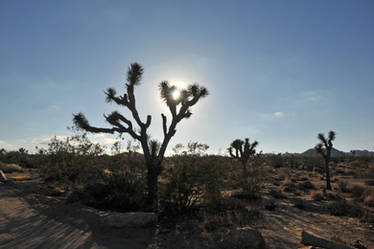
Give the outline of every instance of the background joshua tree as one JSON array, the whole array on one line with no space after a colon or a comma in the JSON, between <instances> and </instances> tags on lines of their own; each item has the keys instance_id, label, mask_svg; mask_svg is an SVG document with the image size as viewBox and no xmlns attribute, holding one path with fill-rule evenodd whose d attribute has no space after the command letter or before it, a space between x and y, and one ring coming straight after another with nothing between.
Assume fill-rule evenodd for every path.
<instances>
[{"instance_id":1,"label":"background joshua tree","mask_svg":"<svg viewBox=\"0 0 374 249\"><path fill-rule=\"evenodd\" d=\"M109 88L105 93L107 102L113 102L128 109L131 113L134 120L139 127L139 130L134 129L133 124L130 120L126 118L117 111L115 111L108 115L104 115L105 119L112 127L110 128L99 128L91 126L85 117L82 113L74 114L73 120L76 125L87 131L95 133L110 133L112 134L116 132L120 134L127 133L134 139L139 141L143 150L147 171L148 201L151 209L156 209L158 204L158 189L157 180L163 169L162 163L166 149L170 140L176 134L176 125L183 119L188 118L192 115L190 108L198 102L203 97L208 95L207 89L196 84L192 84L186 89L181 90L177 98L173 97L174 93L179 90L175 86L171 85L166 81L161 82L159 86L161 99L166 103L171 113L171 121L169 127L167 123L167 117L161 113L163 124L163 131L164 137L161 144L154 140L149 141L149 136L147 131L151 123L151 115L148 115L145 122L142 121L137 110L134 92L134 88L139 85L143 74L143 67L137 63L130 64L127 74L127 82L125 85L126 92L122 95L117 96L115 89Z\"/></svg>"},{"instance_id":2,"label":"background joshua tree","mask_svg":"<svg viewBox=\"0 0 374 249\"><path fill-rule=\"evenodd\" d=\"M256 151L255 148L258 144L259 143L255 140L252 144L250 143L248 138L246 138L245 141L241 140L242 139L237 139L233 141L228 149L230 156L240 161L243 167L243 174L244 176L248 176L248 171L246 165L248 161L251 156L255 155Z\"/></svg>"},{"instance_id":3,"label":"background joshua tree","mask_svg":"<svg viewBox=\"0 0 374 249\"><path fill-rule=\"evenodd\" d=\"M329 167L329 163L331 156L331 151L333 146L332 142L335 138L336 135L334 131L330 131L328 135L328 136L327 140L322 133L318 133L318 138L321 142L316 145L315 148L316 152L320 154L324 158L325 162L326 182L326 189L331 190L330 177Z\"/></svg>"}]
</instances>

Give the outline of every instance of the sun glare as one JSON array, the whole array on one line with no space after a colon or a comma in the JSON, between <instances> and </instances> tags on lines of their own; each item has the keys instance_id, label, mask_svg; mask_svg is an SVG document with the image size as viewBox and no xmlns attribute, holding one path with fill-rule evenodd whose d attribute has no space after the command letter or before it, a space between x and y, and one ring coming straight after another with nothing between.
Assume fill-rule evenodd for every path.
<instances>
[{"instance_id":1,"label":"sun glare","mask_svg":"<svg viewBox=\"0 0 374 249\"><path fill-rule=\"evenodd\" d=\"M174 100L177 100L179 98L180 94L180 90L176 89L172 92L172 96Z\"/></svg>"}]
</instances>

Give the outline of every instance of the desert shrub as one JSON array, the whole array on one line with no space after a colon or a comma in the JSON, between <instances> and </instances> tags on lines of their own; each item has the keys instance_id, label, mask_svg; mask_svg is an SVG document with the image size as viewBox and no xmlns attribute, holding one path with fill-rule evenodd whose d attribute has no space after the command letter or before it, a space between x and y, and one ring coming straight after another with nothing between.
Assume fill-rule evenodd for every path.
<instances>
[{"instance_id":1,"label":"desert shrub","mask_svg":"<svg viewBox=\"0 0 374 249\"><path fill-rule=\"evenodd\" d=\"M346 193L350 192L350 188L348 182L346 181L338 181L338 186L341 191L341 192Z\"/></svg>"},{"instance_id":2,"label":"desert shrub","mask_svg":"<svg viewBox=\"0 0 374 249\"><path fill-rule=\"evenodd\" d=\"M321 158L319 157L303 157L301 158L302 162L302 168L308 171L312 171L315 169L318 171L322 171L323 169L323 162Z\"/></svg>"},{"instance_id":3,"label":"desert shrub","mask_svg":"<svg viewBox=\"0 0 374 249\"><path fill-rule=\"evenodd\" d=\"M330 240L337 242L337 243L346 244L346 243L341 237L336 234L332 235L334 236L331 236Z\"/></svg>"},{"instance_id":4,"label":"desert shrub","mask_svg":"<svg viewBox=\"0 0 374 249\"><path fill-rule=\"evenodd\" d=\"M304 181L306 182L301 182L297 184L297 188L301 190L305 190L304 191L306 190L315 189L315 188L314 184L309 181Z\"/></svg>"},{"instance_id":5,"label":"desert shrub","mask_svg":"<svg viewBox=\"0 0 374 249\"><path fill-rule=\"evenodd\" d=\"M288 179L286 178L290 178L290 169L286 168L282 168L278 170L279 172L279 177L283 180Z\"/></svg>"},{"instance_id":6,"label":"desert shrub","mask_svg":"<svg viewBox=\"0 0 374 249\"><path fill-rule=\"evenodd\" d=\"M345 200L337 200L339 201L334 201L330 203L329 203L328 207L330 211L331 214L337 216L359 217L362 217L364 214L364 209L358 205L351 202L349 202Z\"/></svg>"},{"instance_id":7,"label":"desert shrub","mask_svg":"<svg viewBox=\"0 0 374 249\"><path fill-rule=\"evenodd\" d=\"M165 209L169 212L181 213L185 213L196 207L196 206L200 201L201 196L203 192L203 187L200 181L200 177L194 165L185 164L187 165L180 165L166 169L164 173L168 182L165 184L164 189L162 193L162 201L163 209Z\"/></svg>"},{"instance_id":8,"label":"desert shrub","mask_svg":"<svg viewBox=\"0 0 374 249\"><path fill-rule=\"evenodd\" d=\"M335 192L330 191L326 191L325 193L324 191L324 198L327 200L344 200L344 198Z\"/></svg>"},{"instance_id":9,"label":"desert shrub","mask_svg":"<svg viewBox=\"0 0 374 249\"><path fill-rule=\"evenodd\" d=\"M181 214L188 213L196 209L198 206L203 204L208 207L214 209L217 205L219 206L221 201L220 184L222 181L222 174L220 174L221 170L216 159L212 157L182 156L177 156L164 171L163 178L165 183L161 188L161 201L164 212L172 212L175 214Z\"/></svg>"},{"instance_id":10,"label":"desert shrub","mask_svg":"<svg viewBox=\"0 0 374 249\"><path fill-rule=\"evenodd\" d=\"M110 210L122 212L145 210L146 191L145 187L144 178L135 175L130 172L122 171L118 172L114 172L103 177L103 182L85 186L84 188L80 190L76 189L69 197L67 201L72 202L80 201L87 205L103 210Z\"/></svg>"},{"instance_id":11,"label":"desert shrub","mask_svg":"<svg viewBox=\"0 0 374 249\"><path fill-rule=\"evenodd\" d=\"M0 162L6 163L9 164L16 164L26 168L31 168L35 167L35 163L32 159L32 157L26 149L22 148L21 148L17 151L6 151L3 149L0 154Z\"/></svg>"},{"instance_id":12,"label":"desert shrub","mask_svg":"<svg viewBox=\"0 0 374 249\"><path fill-rule=\"evenodd\" d=\"M235 195L234 197L241 199L251 200L255 200L261 198L260 191L264 182L265 174L264 170L262 166L262 159L259 157L255 157L248 168L248 173L247 177L244 177L240 174L234 175L233 181L237 183L237 187L241 188L242 192Z\"/></svg>"},{"instance_id":13,"label":"desert shrub","mask_svg":"<svg viewBox=\"0 0 374 249\"><path fill-rule=\"evenodd\" d=\"M352 197L357 198L363 197L362 196L365 190L365 188L359 185L354 185L352 188L351 193L352 191Z\"/></svg>"},{"instance_id":14,"label":"desert shrub","mask_svg":"<svg viewBox=\"0 0 374 249\"><path fill-rule=\"evenodd\" d=\"M369 195L365 197L364 202L365 205L370 207L374 207L374 197L373 195Z\"/></svg>"},{"instance_id":15,"label":"desert shrub","mask_svg":"<svg viewBox=\"0 0 374 249\"><path fill-rule=\"evenodd\" d=\"M210 211L213 211L217 212L230 210L232 211L245 210L247 205L247 203L243 200L232 198L222 198L220 204L221 205L217 205L214 210L210 209Z\"/></svg>"},{"instance_id":16,"label":"desert shrub","mask_svg":"<svg viewBox=\"0 0 374 249\"><path fill-rule=\"evenodd\" d=\"M305 208L305 201L302 199L299 198L294 200L294 205L296 208L303 209Z\"/></svg>"},{"instance_id":17,"label":"desert shrub","mask_svg":"<svg viewBox=\"0 0 374 249\"><path fill-rule=\"evenodd\" d=\"M267 158L268 163L271 167L276 168L280 168L284 167L285 163L285 161L283 157L279 154L277 155L272 155Z\"/></svg>"},{"instance_id":18,"label":"desert shrub","mask_svg":"<svg viewBox=\"0 0 374 249\"><path fill-rule=\"evenodd\" d=\"M374 186L374 180L372 179L367 180L365 181L366 185L370 186Z\"/></svg>"},{"instance_id":19,"label":"desert shrub","mask_svg":"<svg viewBox=\"0 0 374 249\"><path fill-rule=\"evenodd\" d=\"M292 192L292 193L296 192L297 188L296 184L293 183L290 177L287 178L283 181L282 190L286 192Z\"/></svg>"},{"instance_id":20,"label":"desert shrub","mask_svg":"<svg viewBox=\"0 0 374 249\"><path fill-rule=\"evenodd\" d=\"M97 143L92 143L88 138L87 133L83 133L76 128L71 128L75 133L75 135L60 139L56 137L52 138L47 149L40 149L38 155L39 157L43 157L44 159L39 168L40 175L48 182L56 182L70 184L76 182L85 184L89 181L94 181L100 177L98 168L100 160L100 156L104 151L104 147L103 147Z\"/></svg>"},{"instance_id":21,"label":"desert shrub","mask_svg":"<svg viewBox=\"0 0 374 249\"><path fill-rule=\"evenodd\" d=\"M313 200L318 201L320 201L324 199L323 195L319 192L318 193L317 191L313 193L312 196Z\"/></svg>"},{"instance_id":22,"label":"desert shrub","mask_svg":"<svg viewBox=\"0 0 374 249\"><path fill-rule=\"evenodd\" d=\"M270 192L269 192L271 196L275 198L280 199L286 198L286 197L282 192L281 190L271 189Z\"/></svg>"},{"instance_id":23,"label":"desert shrub","mask_svg":"<svg viewBox=\"0 0 374 249\"><path fill-rule=\"evenodd\" d=\"M270 199L271 200L266 200L264 203L264 208L267 210L271 211L275 210L276 206L275 201Z\"/></svg>"}]
</instances>

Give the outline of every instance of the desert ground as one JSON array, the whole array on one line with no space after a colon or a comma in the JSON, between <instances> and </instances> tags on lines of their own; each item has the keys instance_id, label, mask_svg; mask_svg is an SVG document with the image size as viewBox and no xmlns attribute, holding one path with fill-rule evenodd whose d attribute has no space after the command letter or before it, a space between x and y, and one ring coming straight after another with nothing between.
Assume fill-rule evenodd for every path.
<instances>
[{"instance_id":1,"label":"desert ground","mask_svg":"<svg viewBox=\"0 0 374 249\"><path fill-rule=\"evenodd\" d=\"M334 168L332 183L333 191L323 191L325 183L318 172L286 168L268 168L269 174L261 189L261 198L253 201L246 202L244 210L235 210L218 213L201 213L197 215L177 218L172 221L159 221L154 226L139 228L112 228L101 222L100 217L100 211L88 207L79 203L67 204L65 194L56 194L57 189L52 185L46 186L36 169L25 169L20 172L7 173L8 181L0 184L0 248L215 248L218 242L223 240L232 229L239 227L249 227L260 231L266 243L266 248L301 248L305 246L301 242L301 231L306 231L317 236L347 244L352 245L358 240L368 248L374 248L373 207L365 206L366 214L360 217L336 216L331 214L331 202L342 198L354 202L351 191L342 192L339 188L339 182L346 181L351 185L355 184L372 190L373 186L364 185L371 180L355 178L348 173L349 169L342 164ZM226 190L225 195L234 195L235 190ZM320 198L316 197L319 192Z\"/></svg>"}]
</instances>

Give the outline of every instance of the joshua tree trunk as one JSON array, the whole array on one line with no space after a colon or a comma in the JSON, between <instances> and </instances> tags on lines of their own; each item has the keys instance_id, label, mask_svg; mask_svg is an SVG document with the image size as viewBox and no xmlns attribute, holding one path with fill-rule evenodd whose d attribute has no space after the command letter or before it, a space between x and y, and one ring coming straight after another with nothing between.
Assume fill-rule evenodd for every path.
<instances>
[{"instance_id":1,"label":"joshua tree trunk","mask_svg":"<svg viewBox=\"0 0 374 249\"><path fill-rule=\"evenodd\" d=\"M247 169L246 162L242 161L243 171L243 175L245 178L248 177L248 170Z\"/></svg>"},{"instance_id":2,"label":"joshua tree trunk","mask_svg":"<svg viewBox=\"0 0 374 249\"><path fill-rule=\"evenodd\" d=\"M149 165L147 164L148 171L147 172L147 182L148 194L147 198L148 204L147 206L152 210L157 210L158 208L158 177L159 175L157 171L156 170L158 167L151 162L150 161Z\"/></svg>"},{"instance_id":3,"label":"joshua tree trunk","mask_svg":"<svg viewBox=\"0 0 374 249\"><path fill-rule=\"evenodd\" d=\"M325 159L325 165L326 181L326 188L327 190L331 190L330 176L329 165L329 160L327 159Z\"/></svg>"}]
</instances>

